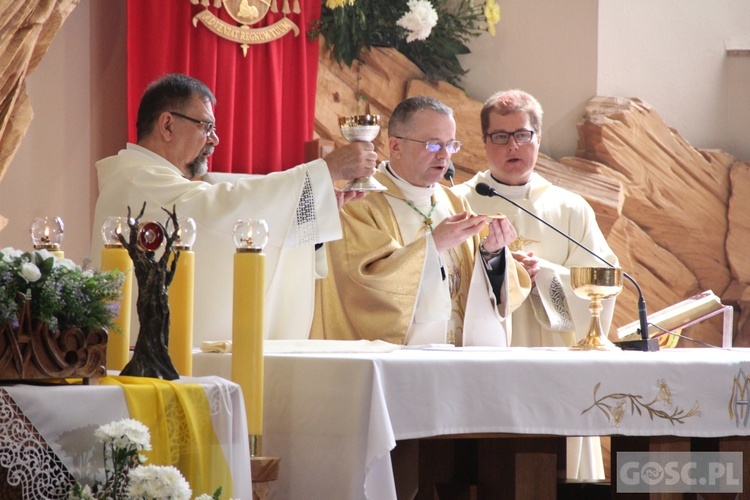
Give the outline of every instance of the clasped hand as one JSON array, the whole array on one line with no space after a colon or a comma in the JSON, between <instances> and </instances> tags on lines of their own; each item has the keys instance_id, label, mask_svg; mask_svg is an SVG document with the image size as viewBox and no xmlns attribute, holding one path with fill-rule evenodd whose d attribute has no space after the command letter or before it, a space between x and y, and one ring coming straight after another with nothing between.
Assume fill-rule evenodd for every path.
<instances>
[{"instance_id":1,"label":"clasped hand","mask_svg":"<svg viewBox=\"0 0 750 500\"><path fill-rule=\"evenodd\" d=\"M480 232L487 224L487 218L482 215L469 214L465 211L454 216L448 217L435 227L432 234L436 246L439 252L453 248L464 242L468 238L472 237ZM517 238L516 232L511 223L506 219L492 219L489 225L489 233L484 242L485 249L489 252L498 252Z\"/></svg>"}]
</instances>

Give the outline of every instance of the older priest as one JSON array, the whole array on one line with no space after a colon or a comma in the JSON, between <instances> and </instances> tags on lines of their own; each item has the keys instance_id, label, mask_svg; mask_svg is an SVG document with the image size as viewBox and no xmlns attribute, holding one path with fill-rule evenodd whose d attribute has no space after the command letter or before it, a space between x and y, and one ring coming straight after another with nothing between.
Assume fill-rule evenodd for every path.
<instances>
[{"instance_id":1,"label":"older priest","mask_svg":"<svg viewBox=\"0 0 750 500\"><path fill-rule=\"evenodd\" d=\"M450 343L457 345L509 345L505 322L510 313L527 295L530 283L527 273L513 260L506 246L516 238L516 232L507 220L493 219L489 226L489 235L480 243L478 234L487 225L485 217L471 214L466 201L438 184L448 167L451 155L461 148L455 138L456 125L451 109L435 99L415 96L402 101L393 112L388 126L390 161L381 163L375 176L388 190L348 204L341 212L343 240L329 243L329 275L318 283L312 338L384 340L400 344Z\"/></svg>"},{"instance_id":2,"label":"older priest","mask_svg":"<svg viewBox=\"0 0 750 500\"><path fill-rule=\"evenodd\" d=\"M325 261L319 258L317 267L314 245L341 237L338 206L347 200L333 189L333 181L371 175L377 158L372 143L358 142L339 148L327 157L274 174L213 185L193 180L207 172L207 160L219 142L213 115L214 95L203 83L185 75L172 74L153 82L145 91L139 107L137 124L138 144L130 144L116 155L97 162L99 197L96 204L91 258L98 264L103 244L98 232L107 216L125 216L129 205L136 212L147 202L144 218L164 222L165 215L161 208L175 206L178 216L193 218L198 226L195 246L195 341L229 339L232 333L233 242L232 229L237 219L264 218L269 226L270 239L265 251L267 256L266 289L266 317L267 335L272 338L307 338L312 318L315 275L325 273Z\"/></svg>"}]
</instances>

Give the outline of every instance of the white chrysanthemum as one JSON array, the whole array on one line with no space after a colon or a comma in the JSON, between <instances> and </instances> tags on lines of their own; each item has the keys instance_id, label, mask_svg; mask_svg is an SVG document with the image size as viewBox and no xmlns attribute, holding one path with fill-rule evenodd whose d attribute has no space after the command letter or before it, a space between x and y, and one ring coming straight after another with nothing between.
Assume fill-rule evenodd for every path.
<instances>
[{"instance_id":1,"label":"white chrysanthemum","mask_svg":"<svg viewBox=\"0 0 750 500\"><path fill-rule=\"evenodd\" d=\"M134 468L128 474L129 481L127 491L128 498L190 500L192 491L188 483L177 468L170 466L145 465Z\"/></svg>"},{"instance_id":2,"label":"white chrysanthemum","mask_svg":"<svg viewBox=\"0 0 750 500\"><path fill-rule=\"evenodd\" d=\"M137 420L131 419L123 419L100 426L95 432L95 436L101 443L112 443L115 448L126 448L132 445L138 450L151 450L149 428Z\"/></svg>"},{"instance_id":3,"label":"white chrysanthemum","mask_svg":"<svg viewBox=\"0 0 750 500\"><path fill-rule=\"evenodd\" d=\"M41 271L36 265L32 263L26 262L21 265L20 273L23 278L29 283L38 281L41 277Z\"/></svg>"},{"instance_id":4,"label":"white chrysanthemum","mask_svg":"<svg viewBox=\"0 0 750 500\"><path fill-rule=\"evenodd\" d=\"M213 500L213 497L210 495L204 493L204 494L201 495L195 498L195 500Z\"/></svg>"},{"instance_id":5,"label":"white chrysanthemum","mask_svg":"<svg viewBox=\"0 0 750 500\"><path fill-rule=\"evenodd\" d=\"M433 27L437 24L438 19L438 15L431 3L427 0L409 0L408 5L409 11L397 21L397 25L403 28L409 32L406 39L408 43L418 40L423 40L429 37Z\"/></svg>"}]
</instances>

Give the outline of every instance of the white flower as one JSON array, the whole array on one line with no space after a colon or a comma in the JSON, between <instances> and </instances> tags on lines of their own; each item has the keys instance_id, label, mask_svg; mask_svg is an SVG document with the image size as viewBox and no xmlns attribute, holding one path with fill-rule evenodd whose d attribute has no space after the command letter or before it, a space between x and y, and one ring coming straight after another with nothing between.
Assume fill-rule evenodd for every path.
<instances>
[{"instance_id":1,"label":"white flower","mask_svg":"<svg viewBox=\"0 0 750 500\"><path fill-rule=\"evenodd\" d=\"M24 252L11 247L7 247L0 250L2 254L2 260L5 262L10 264L14 260L20 257Z\"/></svg>"},{"instance_id":2,"label":"white flower","mask_svg":"<svg viewBox=\"0 0 750 500\"><path fill-rule=\"evenodd\" d=\"M190 500L192 493L190 486L177 468L169 466L142 465L131 470L128 474L128 482L127 492L128 498L145 499L157 499Z\"/></svg>"},{"instance_id":3,"label":"white flower","mask_svg":"<svg viewBox=\"0 0 750 500\"><path fill-rule=\"evenodd\" d=\"M57 257L51 252L46 249L41 249L37 250L34 250L33 252L35 260L37 255L40 258L36 261L42 261L46 260L50 258L56 259Z\"/></svg>"},{"instance_id":4,"label":"white flower","mask_svg":"<svg viewBox=\"0 0 750 500\"><path fill-rule=\"evenodd\" d=\"M71 500L96 500L93 494L89 485L85 485L79 493L76 493L74 490L70 492L68 499Z\"/></svg>"},{"instance_id":5,"label":"white flower","mask_svg":"<svg viewBox=\"0 0 750 500\"><path fill-rule=\"evenodd\" d=\"M408 5L410 10L406 13L397 21L397 25L410 32L405 40L409 43L418 40L423 40L429 37L433 27L437 24L438 19L438 15L431 3L427 0L409 0Z\"/></svg>"},{"instance_id":6,"label":"white flower","mask_svg":"<svg viewBox=\"0 0 750 500\"><path fill-rule=\"evenodd\" d=\"M40 269L36 265L29 262L26 262L21 265L20 274L28 283L35 282L40 279L42 275Z\"/></svg>"},{"instance_id":7,"label":"white flower","mask_svg":"<svg viewBox=\"0 0 750 500\"><path fill-rule=\"evenodd\" d=\"M79 266L73 261L69 259L65 258L59 258L55 257L53 263L53 268L61 267L70 270L80 270Z\"/></svg>"},{"instance_id":8,"label":"white flower","mask_svg":"<svg viewBox=\"0 0 750 500\"><path fill-rule=\"evenodd\" d=\"M126 448L133 446L138 450L151 450L149 428L137 420L131 419L123 419L100 426L95 432L95 437L101 442L106 444L111 443L114 447L119 449Z\"/></svg>"},{"instance_id":9,"label":"white flower","mask_svg":"<svg viewBox=\"0 0 750 500\"><path fill-rule=\"evenodd\" d=\"M205 493L195 498L195 500L213 500L213 497L210 495Z\"/></svg>"}]
</instances>

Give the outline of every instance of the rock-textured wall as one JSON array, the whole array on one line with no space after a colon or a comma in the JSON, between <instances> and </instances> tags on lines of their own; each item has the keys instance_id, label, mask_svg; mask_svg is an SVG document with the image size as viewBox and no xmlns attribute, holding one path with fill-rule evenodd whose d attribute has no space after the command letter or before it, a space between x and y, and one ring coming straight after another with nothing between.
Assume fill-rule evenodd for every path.
<instances>
[{"instance_id":1,"label":"rock-textured wall","mask_svg":"<svg viewBox=\"0 0 750 500\"><path fill-rule=\"evenodd\" d=\"M80 0L26 0L0 2L0 182L19 147L34 114L26 91L25 78L36 68L62 24ZM6 222L0 213L0 230Z\"/></svg>"},{"instance_id":2,"label":"rock-textured wall","mask_svg":"<svg viewBox=\"0 0 750 500\"><path fill-rule=\"evenodd\" d=\"M624 270L638 281L651 313L708 289L720 296L723 303L736 306L734 345L750 345L750 324L745 320L750 310L750 255L742 250L750 240L750 220L745 215L750 207L750 201L741 194L750 182L750 166L720 151L703 151L694 148L645 103L635 98L596 97L590 101L578 125L579 143L576 156L557 160L541 155L536 170L552 181L585 197L596 211L600 225ZM418 68L393 49L375 48L352 68L342 67L330 59L321 41L316 114L316 132L319 137L344 144L337 126L337 117L365 111L381 114L383 127L387 126L390 111L403 98L414 95L433 95L453 108L458 126L457 137L464 145L453 161L457 168L455 180L459 182L486 168L479 118L482 103L470 99L459 89L445 83L428 81ZM618 301L610 337L614 339L615 328L636 320L638 294L627 280ZM721 318L717 317L692 327L684 333L695 339L715 345L721 345ZM375 146L382 159L388 156L386 134L382 132ZM678 345L687 347L697 345L684 339Z\"/></svg>"}]
</instances>

